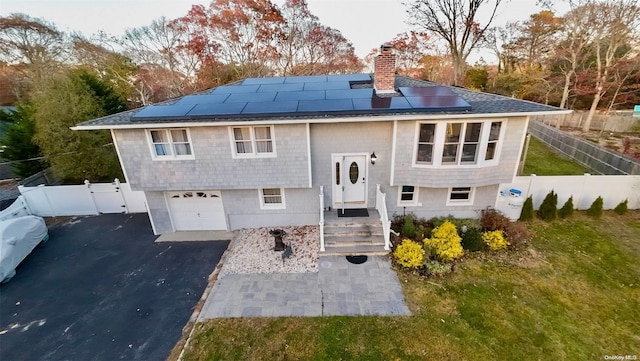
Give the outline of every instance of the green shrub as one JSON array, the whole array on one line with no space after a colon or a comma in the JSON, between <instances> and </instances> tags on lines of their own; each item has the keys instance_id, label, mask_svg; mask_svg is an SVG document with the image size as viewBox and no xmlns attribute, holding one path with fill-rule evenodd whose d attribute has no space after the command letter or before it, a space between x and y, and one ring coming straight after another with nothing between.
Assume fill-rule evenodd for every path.
<instances>
[{"instance_id":1,"label":"green shrub","mask_svg":"<svg viewBox=\"0 0 640 361\"><path fill-rule=\"evenodd\" d=\"M397 263L406 268L413 268L413 269L421 267L423 264L425 252L423 248L419 243L412 241L408 239L404 239L400 245L398 245L393 253L393 255Z\"/></svg>"},{"instance_id":2,"label":"green shrub","mask_svg":"<svg viewBox=\"0 0 640 361\"><path fill-rule=\"evenodd\" d=\"M423 264L426 268L428 275L437 277L446 275L452 272L451 264L442 263L434 260L428 260Z\"/></svg>"},{"instance_id":3,"label":"green shrub","mask_svg":"<svg viewBox=\"0 0 640 361\"><path fill-rule=\"evenodd\" d=\"M623 215L627 213L628 211L628 201L626 198L624 201L619 203L614 209L614 212L620 215Z\"/></svg>"},{"instance_id":4,"label":"green shrub","mask_svg":"<svg viewBox=\"0 0 640 361\"><path fill-rule=\"evenodd\" d=\"M598 196L591 205L590 208L585 212L590 216L591 216L595 218L599 218L602 216L603 212L603 198L600 196Z\"/></svg>"},{"instance_id":5,"label":"green shrub","mask_svg":"<svg viewBox=\"0 0 640 361\"><path fill-rule=\"evenodd\" d=\"M401 231L402 236L412 239L416 237L416 233L417 233L416 227L414 223L413 217L409 216L404 217L404 222L402 226Z\"/></svg>"},{"instance_id":6,"label":"green shrub","mask_svg":"<svg viewBox=\"0 0 640 361\"><path fill-rule=\"evenodd\" d=\"M482 233L482 239L487 246L492 250L495 251L499 250L506 249L509 243L504 236L503 231L499 230L491 231Z\"/></svg>"},{"instance_id":7,"label":"green shrub","mask_svg":"<svg viewBox=\"0 0 640 361\"><path fill-rule=\"evenodd\" d=\"M506 216L499 211L494 209L486 209L481 211L480 222L482 231L488 231L503 230L507 228L511 222Z\"/></svg>"},{"instance_id":8,"label":"green shrub","mask_svg":"<svg viewBox=\"0 0 640 361\"><path fill-rule=\"evenodd\" d=\"M557 217L557 195L552 189L546 196L538 210L537 215L540 219L547 221L554 221Z\"/></svg>"},{"instance_id":9,"label":"green shrub","mask_svg":"<svg viewBox=\"0 0 640 361\"><path fill-rule=\"evenodd\" d=\"M440 226L435 228L432 232L432 237L424 239L423 241L427 248L438 258L443 261L450 261L461 257L464 252L461 243L462 238L458 234L456 227L451 221L446 221Z\"/></svg>"},{"instance_id":10,"label":"green shrub","mask_svg":"<svg viewBox=\"0 0 640 361\"><path fill-rule=\"evenodd\" d=\"M529 196L525 201L523 205L523 209L520 216L519 220L524 221L532 220L535 214L532 196Z\"/></svg>"},{"instance_id":11,"label":"green shrub","mask_svg":"<svg viewBox=\"0 0 640 361\"><path fill-rule=\"evenodd\" d=\"M468 227L466 231L461 233L462 240L461 242L463 249L474 252L481 251L485 249L485 244L482 239L482 233L480 229L475 227Z\"/></svg>"},{"instance_id":12,"label":"green shrub","mask_svg":"<svg viewBox=\"0 0 640 361\"><path fill-rule=\"evenodd\" d=\"M571 196L564 204L562 207L558 212L558 214L559 218L564 219L568 218L573 215L574 209L573 201L573 197Z\"/></svg>"}]
</instances>

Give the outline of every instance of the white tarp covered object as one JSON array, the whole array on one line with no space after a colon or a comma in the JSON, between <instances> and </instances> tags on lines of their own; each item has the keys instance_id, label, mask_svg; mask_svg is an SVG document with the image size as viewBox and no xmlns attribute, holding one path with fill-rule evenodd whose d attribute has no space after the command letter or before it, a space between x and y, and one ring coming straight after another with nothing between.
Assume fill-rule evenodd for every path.
<instances>
[{"instance_id":1,"label":"white tarp covered object","mask_svg":"<svg viewBox=\"0 0 640 361\"><path fill-rule=\"evenodd\" d=\"M30 215L11 219L0 222L0 281L4 283L11 279L15 274L15 269L31 252L40 242L48 240L48 231L44 219L40 217Z\"/></svg>"}]
</instances>

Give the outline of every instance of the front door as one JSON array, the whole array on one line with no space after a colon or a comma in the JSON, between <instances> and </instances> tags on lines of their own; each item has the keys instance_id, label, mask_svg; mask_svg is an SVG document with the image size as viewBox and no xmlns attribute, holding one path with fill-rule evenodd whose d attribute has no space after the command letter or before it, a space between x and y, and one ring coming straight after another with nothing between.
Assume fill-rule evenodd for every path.
<instances>
[{"instance_id":1,"label":"front door","mask_svg":"<svg viewBox=\"0 0 640 361\"><path fill-rule=\"evenodd\" d=\"M367 172L367 154L338 154L332 156L333 164L333 196L335 208L366 208Z\"/></svg>"}]
</instances>

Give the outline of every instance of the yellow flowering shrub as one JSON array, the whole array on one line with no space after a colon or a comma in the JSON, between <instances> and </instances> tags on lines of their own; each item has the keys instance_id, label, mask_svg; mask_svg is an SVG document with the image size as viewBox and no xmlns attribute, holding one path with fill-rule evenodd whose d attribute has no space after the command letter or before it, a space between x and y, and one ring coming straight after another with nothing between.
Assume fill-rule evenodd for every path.
<instances>
[{"instance_id":1,"label":"yellow flowering shrub","mask_svg":"<svg viewBox=\"0 0 640 361\"><path fill-rule=\"evenodd\" d=\"M420 244L415 242L408 239L404 239L400 245L398 245L393 253L394 257L399 264L404 267L409 268L417 268L423 265L423 263L425 252L423 248Z\"/></svg>"},{"instance_id":2,"label":"yellow flowering shrub","mask_svg":"<svg viewBox=\"0 0 640 361\"><path fill-rule=\"evenodd\" d=\"M464 252L461 243L462 238L458 234L456 227L451 221L445 221L444 223L432 231L432 237L424 239L423 241L427 248L442 261L450 261L461 257Z\"/></svg>"},{"instance_id":3,"label":"yellow flowering shrub","mask_svg":"<svg viewBox=\"0 0 640 361\"><path fill-rule=\"evenodd\" d=\"M499 250L506 249L509 244L510 244L505 238L502 230L493 231L485 232L481 235L484 242L491 250L495 251Z\"/></svg>"}]
</instances>

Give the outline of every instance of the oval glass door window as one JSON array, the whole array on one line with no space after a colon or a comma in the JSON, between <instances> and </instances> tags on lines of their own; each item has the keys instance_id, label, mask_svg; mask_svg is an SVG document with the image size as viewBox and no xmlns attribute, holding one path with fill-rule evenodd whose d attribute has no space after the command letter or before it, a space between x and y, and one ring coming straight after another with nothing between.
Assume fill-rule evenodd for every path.
<instances>
[{"instance_id":1,"label":"oval glass door window","mask_svg":"<svg viewBox=\"0 0 640 361\"><path fill-rule=\"evenodd\" d=\"M352 184L356 184L358 180L359 176L359 170L358 165L356 162L352 162L349 168L349 175L350 181Z\"/></svg>"}]
</instances>

